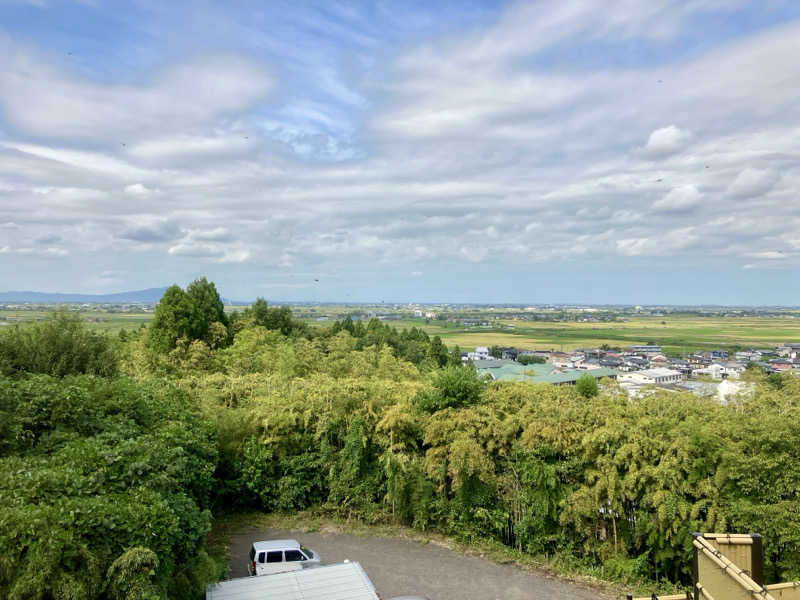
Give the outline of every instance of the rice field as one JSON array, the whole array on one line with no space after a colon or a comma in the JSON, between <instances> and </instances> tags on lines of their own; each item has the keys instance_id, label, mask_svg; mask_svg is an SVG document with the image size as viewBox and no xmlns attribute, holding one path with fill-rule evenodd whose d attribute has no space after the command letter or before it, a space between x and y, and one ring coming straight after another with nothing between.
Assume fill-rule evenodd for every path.
<instances>
[{"instance_id":1,"label":"rice field","mask_svg":"<svg viewBox=\"0 0 800 600\"><path fill-rule=\"evenodd\" d=\"M423 320L401 322L397 325L422 327L431 335L439 335L448 346L458 345L463 349L495 345L535 349L571 350L580 347L596 347L604 344L613 347L653 343L660 345L668 353L682 353L702 349L733 349L737 347L770 347L782 342L800 342L800 320L792 317L704 317L669 316L631 318L625 322L602 323L558 322L536 322L506 319L493 328L443 326L435 322L425 324ZM503 329L512 324L514 329Z\"/></svg>"},{"instance_id":2,"label":"rice field","mask_svg":"<svg viewBox=\"0 0 800 600\"><path fill-rule=\"evenodd\" d=\"M780 317L703 317L682 315L658 317L630 317L626 320L604 323L574 322L546 322L508 319L493 321L492 327L471 327L439 320L410 319L387 322L398 329L418 327L433 335L439 335L448 346L458 345L462 350L470 350L477 346L490 346L495 345L534 349L548 349L568 351L580 347L597 347L605 344L611 347L653 343L661 345L666 352L676 354L702 349L734 349L738 347L770 347L783 342L800 342L800 318L788 314ZM123 313L89 309L78 312L91 328L115 333L122 329L134 330L152 319L153 313ZM47 318L49 310L0 310L0 323L5 325ZM348 307L316 308L316 314L341 314ZM322 322L310 317L307 322L314 327L329 327L332 321ZM300 307L300 311L308 311L308 307Z\"/></svg>"}]
</instances>

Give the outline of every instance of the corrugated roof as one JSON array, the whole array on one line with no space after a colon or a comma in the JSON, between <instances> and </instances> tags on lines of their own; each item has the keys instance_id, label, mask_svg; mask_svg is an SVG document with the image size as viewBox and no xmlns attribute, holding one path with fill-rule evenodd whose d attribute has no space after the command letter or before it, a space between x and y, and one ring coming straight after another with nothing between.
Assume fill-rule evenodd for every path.
<instances>
[{"instance_id":1,"label":"corrugated roof","mask_svg":"<svg viewBox=\"0 0 800 600\"><path fill-rule=\"evenodd\" d=\"M540 382L556 384L564 383L575 382L584 374L588 374L598 379L605 377L613 377L619 375L616 370L608 368L595 368L597 369L576 370L572 370L564 372L557 372L550 375L543 376L534 380L536 382Z\"/></svg>"},{"instance_id":2,"label":"corrugated roof","mask_svg":"<svg viewBox=\"0 0 800 600\"><path fill-rule=\"evenodd\" d=\"M480 374L489 373L496 381L525 381L531 383L545 383L558 384L576 381L581 375L588 373L596 378L617 376L618 372L613 369L603 367L599 368L562 371L558 370L551 364L535 364L523 365L510 361L502 361L506 364L477 369Z\"/></svg>"},{"instance_id":3,"label":"corrugated roof","mask_svg":"<svg viewBox=\"0 0 800 600\"><path fill-rule=\"evenodd\" d=\"M207 586L205 600L380 600L372 583L366 573L358 562L349 562L278 574L239 578Z\"/></svg>"}]
</instances>

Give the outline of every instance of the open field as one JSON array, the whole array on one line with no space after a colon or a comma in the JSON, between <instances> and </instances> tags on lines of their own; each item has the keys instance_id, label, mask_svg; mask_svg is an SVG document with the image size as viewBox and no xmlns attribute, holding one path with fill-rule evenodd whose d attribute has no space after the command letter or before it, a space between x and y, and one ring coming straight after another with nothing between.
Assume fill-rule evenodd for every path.
<instances>
[{"instance_id":1,"label":"open field","mask_svg":"<svg viewBox=\"0 0 800 600\"><path fill-rule=\"evenodd\" d=\"M606 344L611 347L622 347L635 344L655 343L661 345L669 354L679 354L700 349L732 349L736 347L770 347L782 342L800 342L800 319L793 316L748 317L667 315L662 317L648 316L631 316L622 321L605 322L551 321L533 321L517 319L493 319L490 312L479 315L492 321L492 327L467 327L461 324L438 320L413 319L391 320L386 322L399 329L419 327L431 335L439 335L448 346L458 345L462 350L470 350L477 346L505 346L534 349L572 350L581 347L597 347ZM78 312L93 329L115 333L121 329L135 329L151 320L153 312L122 313L99 310L82 310ZM50 311L43 309L33 310L0 310L0 324L10 324L45 319ZM315 314L330 316L330 321L317 321L315 317L303 319L313 327L329 327L336 315L346 314L350 307L340 306L314 307ZM294 308L297 313L309 315L309 306Z\"/></svg>"},{"instance_id":2,"label":"open field","mask_svg":"<svg viewBox=\"0 0 800 600\"><path fill-rule=\"evenodd\" d=\"M147 324L153 318L153 313L138 312L134 313L115 313L92 310L85 310L77 313L86 321L90 328L97 330L115 333L122 329L132 330L137 329L143 324ZM0 310L0 323L10 325L46 319L53 312L48 310Z\"/></svg>"},{"instance_id":3,"label":"open field","mask_svg":"<svg viewBox=\"0 0 800 600\"><path fill-rule=\"evenodd\" d=\"M431 335L439 335L448 346L458 345L463 349L495 345L539 349L552 349L568 351L580 347L608 345L612 347L651 343L660 344L667 353L681 353L702 349L745 347L770 347L781 342L800 341L800 319L789 317L707 317L667 316L631 318L623 322L599 323L565 322L535 322L519 320L502 320L494 328L478 327L466 328L460 325L430 321L427 325L423 319L391 322L397 328L414 326L422 328ZM510 323L515 329L505 329Z\"/></svg>"}]
</instances>

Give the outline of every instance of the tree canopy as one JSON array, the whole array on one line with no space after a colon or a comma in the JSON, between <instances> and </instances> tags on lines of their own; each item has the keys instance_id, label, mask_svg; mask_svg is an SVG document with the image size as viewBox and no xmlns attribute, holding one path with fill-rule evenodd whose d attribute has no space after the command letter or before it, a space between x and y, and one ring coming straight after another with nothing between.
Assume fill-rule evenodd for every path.
<instances>
[{"instance_id":1,"label":"tree canopy","mask_svg":"<svg viewBox=\"0 0 800 600\"><path fill-rule=\"evenodd\" d=\"M214 284L203 277L192 282L185 291L177 285L172 285L167 289L156 307L154 317L149 327L149 345L154 349L161 352L167 352L175 348L180 339L204 341L210 345L221 345L220 332L228 323L223 304ZM227 333L223 336L227 339Z\"/></svg>"}]
</instances>

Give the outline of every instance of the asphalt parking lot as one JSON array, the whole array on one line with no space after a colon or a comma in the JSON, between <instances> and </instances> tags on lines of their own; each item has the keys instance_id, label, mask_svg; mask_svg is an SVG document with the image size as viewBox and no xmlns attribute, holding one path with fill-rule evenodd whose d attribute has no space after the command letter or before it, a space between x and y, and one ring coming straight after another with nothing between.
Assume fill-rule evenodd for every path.
<instances>
[{"instance_id":1,"label":"asphalt parking lot","mask_svg":"<svg viewBox=\"0 0 800 600\"><path fill-rule=\"evenodd\" d=\"M583 600L609 598L597 591L541 573L531 573L510 565L502 565L474 556L465 556L435 543L425 544L407 539L375 537L323 532L307 533L274 529L251 528L234 534L230 540L231 564L231 577L247 577L248 552L252 541L293 538L320 554L323 564L340 562L346 559L360 562L370 577L378 592L384 599L400 595L423 595L433 600Z\"/></svg>"}]
</instances>

